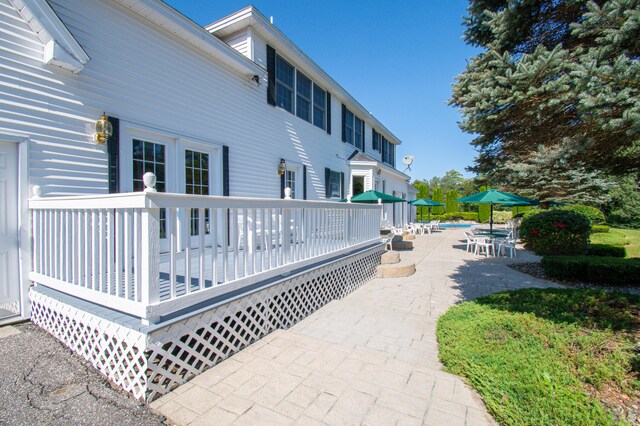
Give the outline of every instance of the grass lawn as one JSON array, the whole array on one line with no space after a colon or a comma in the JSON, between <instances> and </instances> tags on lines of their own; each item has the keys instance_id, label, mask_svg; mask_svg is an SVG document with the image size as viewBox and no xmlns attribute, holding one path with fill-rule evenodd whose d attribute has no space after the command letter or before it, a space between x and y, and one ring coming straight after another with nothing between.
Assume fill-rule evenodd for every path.
<instances>
[{"instance_id":1,"label":"grass lawn","mask_svg":"<svg viewBox=\"0 0 640 426\"><path fill-rule=\"evenodd\" d=\"M609 233L597 233L591 235L591 242L595 244L603 244L621 246L625 247L627 254L626 258L635 257L640 257L640 230L610 228Z\"/></svg>"},{"instance_id":2,"label":"grass lawn","mask_svg":"<svg viewBox=\"0 0 640 426\"><path fill-rule=\"evenodd\" d=\"M441 360L448 370L464 377L482 396L489 410L499 423L511 425L601 425L624 424L612 414L611 407L623 407L622 413L634 412L633 404L640 407L640 353L633 350L640 337L640 296L593 290L554 289L525 289L491 295L453 307L439 319L437 331Z\"/></svg>"}]
</instances>

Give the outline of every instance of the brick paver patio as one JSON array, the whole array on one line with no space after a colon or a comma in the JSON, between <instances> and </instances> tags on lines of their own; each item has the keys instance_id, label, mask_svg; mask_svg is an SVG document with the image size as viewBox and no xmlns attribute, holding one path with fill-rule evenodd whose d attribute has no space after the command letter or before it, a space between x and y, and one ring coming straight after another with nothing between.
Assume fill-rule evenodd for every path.
<instances>
[{"instance_id":1,"label":"brick paver patio","mask_svg":"<svg viewBox=\"0 0 640 426\"><path fill-rule=\"evenodd\" d=\"M457 376L444 372L439 361L435 330L438 316L454 304L493 292L526 287L546 287L554 284L519 273L505 265L510 262L532 261L532 254L519 251L517 259L475 257L466 252L462 230L447 230L432 235L416 236L414 251L402 252L402 260L415 260L417 271L412 277L375 279L341 300L333 301L288 330L278 330L150 405L177 424L280 424L389 425L420 424L453 426L494 424L478 395Z\"/></svg>"}]
</instances>

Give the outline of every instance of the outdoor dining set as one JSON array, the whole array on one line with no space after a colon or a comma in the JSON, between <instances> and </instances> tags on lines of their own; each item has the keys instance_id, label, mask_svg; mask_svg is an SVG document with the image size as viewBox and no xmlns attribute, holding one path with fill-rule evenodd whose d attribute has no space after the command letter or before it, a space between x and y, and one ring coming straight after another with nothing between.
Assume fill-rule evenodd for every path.
<instances>
[{"instance_id":1,"label":"outdoor dining set","mask_svg":"<svg viewBox=\"0 0 640 426\"><path fill-rule=\"evenodd\" d=\"M465 232L466 242L466 252L472 252L476 255L480 255L484 254L487 257L492 256L496 257L502 255L512 257L516 257L516 241L515 228L512 222L507 224L507 229L501 229L471 228L471 232Z\"/></svg>"}]
</instances>

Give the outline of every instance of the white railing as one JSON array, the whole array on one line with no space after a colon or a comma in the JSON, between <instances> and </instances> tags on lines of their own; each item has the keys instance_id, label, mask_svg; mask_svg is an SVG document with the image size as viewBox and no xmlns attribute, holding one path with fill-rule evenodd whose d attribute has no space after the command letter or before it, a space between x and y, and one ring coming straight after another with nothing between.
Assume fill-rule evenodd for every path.
<instances>
[{"instance_id":1,"label":"white railing","mask_svg":"<svg viewBox=\"0 0 640 426\"><path fill-rule=\"evenodd\" d=\"M30 279L38 284L141 318L146 322L156 322L163 316L183 310L221 295L261 283L267 280L380 241L380 222L381 206L333 202L237 198L146 192L75 197L33 198L29 203L32 216L33 258Z\"/></svg>"}]
</instances>

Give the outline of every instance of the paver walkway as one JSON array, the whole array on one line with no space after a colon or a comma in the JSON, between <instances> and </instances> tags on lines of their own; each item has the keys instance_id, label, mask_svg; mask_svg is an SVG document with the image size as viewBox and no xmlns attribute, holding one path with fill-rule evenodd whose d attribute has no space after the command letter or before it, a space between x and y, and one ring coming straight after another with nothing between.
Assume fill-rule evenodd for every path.
<instances>
[{"instance_id":1,"label":"paver walkway","mask_svg":"<svg viewBox=\"0 0 640 426\"><path fill-rule=\"evenodd\" d=\"M554 284L519 273L505 265L514 261L531 261L532 255L520 251L517 259L485 259L466 253L462 230L447 230L431 235L417 236L413 251L401 252L402 259L416 261L417 273L409 278L374 279L343 299L331 302L288 330L278 330L150 405L178 424L378 424L382 425L427 424L453 426L494 424L478 395L457 376L444 372L439 361L435 330L438 317L454 304L493 292L526 287L546 287Z\"/></svg>"}]
</instances>

